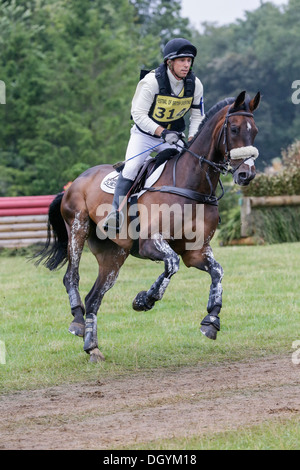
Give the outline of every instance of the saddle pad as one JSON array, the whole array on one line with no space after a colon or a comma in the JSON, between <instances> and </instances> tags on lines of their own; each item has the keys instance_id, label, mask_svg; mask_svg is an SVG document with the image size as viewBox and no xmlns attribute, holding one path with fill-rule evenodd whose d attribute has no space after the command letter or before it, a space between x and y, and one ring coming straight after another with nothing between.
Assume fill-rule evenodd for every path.
<instances>
[{"instance_id":1,"label":"saddle pad","mask_svg":"<svg viewBox=\"0 0 300 470\"><path fill-rule=\"evenodd\" d=\"M105 176L100 185L101 190L107 193L114 194L114 192L118 178L120 173L114 170L112 172Z\"/></svg>"},{"instance_id":2,"label":"saddle pad","mask_svg":"<svg viewBox=\"0 0 300 470\"><path fill-rule=\"evenodd\" d=\"M105 176L101 183L100 187L102 191L103 191L110 194L114 194L115 189L119 175L120 173L114 170L114 171ZM161 165L149 176L145 182L145 187L150 187L154 185L161 175L167 162L166 160L162 165ZM139 194L138 192L138 197L139 197L147 190L142 190Z\"/></svg>"}]
</instances>

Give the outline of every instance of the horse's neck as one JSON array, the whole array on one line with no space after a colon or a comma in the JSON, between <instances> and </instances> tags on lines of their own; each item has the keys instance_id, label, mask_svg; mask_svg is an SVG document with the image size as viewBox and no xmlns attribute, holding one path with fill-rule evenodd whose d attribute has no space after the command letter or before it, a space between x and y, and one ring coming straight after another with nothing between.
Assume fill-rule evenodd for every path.
<instances>
[{"instance_id":1,"label":"horse's neck","mask_svg":"<svg viewBox=\"0 0 300 470\"><path fill-rule=\"evenodd\" d=\"M185 152L181 159L181 165L183 177L183 183L184 187L187 187L201 193L210 194L211 190L210 182L214 191L215 191L219 180L219 173L214 170L210 165L204 162L200 163L199 159L195 157L188 152ZM194 153L212 162L218 162L220 158L219 152L215 149L215 141L218 135L214 135L215 126L213 123L205 127L189 148Z\"/></svg>"}]
</instances>

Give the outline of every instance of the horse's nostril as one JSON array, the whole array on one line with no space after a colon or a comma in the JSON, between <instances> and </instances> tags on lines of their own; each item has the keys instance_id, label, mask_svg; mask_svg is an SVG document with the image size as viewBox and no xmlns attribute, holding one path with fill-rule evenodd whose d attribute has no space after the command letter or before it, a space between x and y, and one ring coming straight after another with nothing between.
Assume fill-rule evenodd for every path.
<instances>
[{"instance_id":1,"label":"horse's nostril","mask_svg":"<svg viewBox=\"0 0 300 470\"><path fill-rule=\"evenodd\" d=\"M255 173L253 174L249 172L240 172L236 181L238 184L244 186L244 185L248 185L253 178L255 177Z\"/></svg>"}]
</instances>

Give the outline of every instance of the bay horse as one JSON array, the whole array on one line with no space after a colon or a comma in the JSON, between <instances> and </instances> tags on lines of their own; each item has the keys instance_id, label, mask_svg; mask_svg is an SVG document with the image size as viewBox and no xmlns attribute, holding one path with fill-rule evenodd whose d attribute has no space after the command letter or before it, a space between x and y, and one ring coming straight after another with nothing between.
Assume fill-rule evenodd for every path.
<instances>
[{"instance_id":1,"label":"bay horse","mask_svg":"<svg viewBox=\"0 0 300 470\"><path fill-rule=\"evenodd\" d=\"M112 195L101 190L100 185L104 177L114 170L111 165L100 165L89 169L80 175L64 193L58 194L50 206L48 216L48 239L43 249L36 256L38 265L41 261L52 271L69 262L63 281L68 294L73 318L68 331L84 338L84 351L89 354L91 363L105 359L98 346L97 331L97 314L104 295L114 284L121 268L129 254L145 259L164 262L164 271L148 290L138 293L133 302L133 309L140 311L147 311L154 307L155 302L161 300L172 276L178 271L180 256L186 267L193 267L206 272L212 277L206 315L201 323L201 332L210 339L216 339L220 326L219 316L222 305L222 286L223 268L214 258L210 243L219 223L218 200L216 193L220 173L231 172L235 183L242 186L248 184L256 175L254 160L259 154L253 144L257 131L253 115L260 102L260 92L251 100L244 90L235 98L228 98L218 103L208 111L192 141L177 154L167 161L161 175L154 185L143 192L137 202L139 217L138 237L131 236L128 223L124 225L125 233L115 234L111 237L101 227L107 213L111 208ZM84 245L86 240L99 265L98 277L86 297L84 306L79 293L79 264ZM162 230L164 211L158 211L157 207L177 208L171 214L168 229ZM182 214L187 206L190 210L187 224L180 221L181 235L176 237L178 215L181 208ZM98 209L107 206L107 212Z\"/></svg>"}]
</instances>

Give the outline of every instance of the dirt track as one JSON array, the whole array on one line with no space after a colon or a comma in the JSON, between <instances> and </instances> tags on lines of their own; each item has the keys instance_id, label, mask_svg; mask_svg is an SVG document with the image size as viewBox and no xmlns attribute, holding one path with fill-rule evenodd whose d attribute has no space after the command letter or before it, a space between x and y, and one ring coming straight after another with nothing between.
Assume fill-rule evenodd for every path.
<instances>
[{"instance_id":1,"label":"dirt track","mask_svg":"<svg viewBox=\"0 0 300 470\"><path fill-rule=\"evenodd\" d=\"M146 373L138 373L118 378L91 383L85 383L20 392L0 397L0 449L109 449L162 438L168 438L223 431L236 428L240 426L257 424L281 416L295 416L300 414L300 366L293 364L290 356L285 358L275 357L228 365L183 368L172 371L157 371Z\"/></svg>"}]
</instances>

